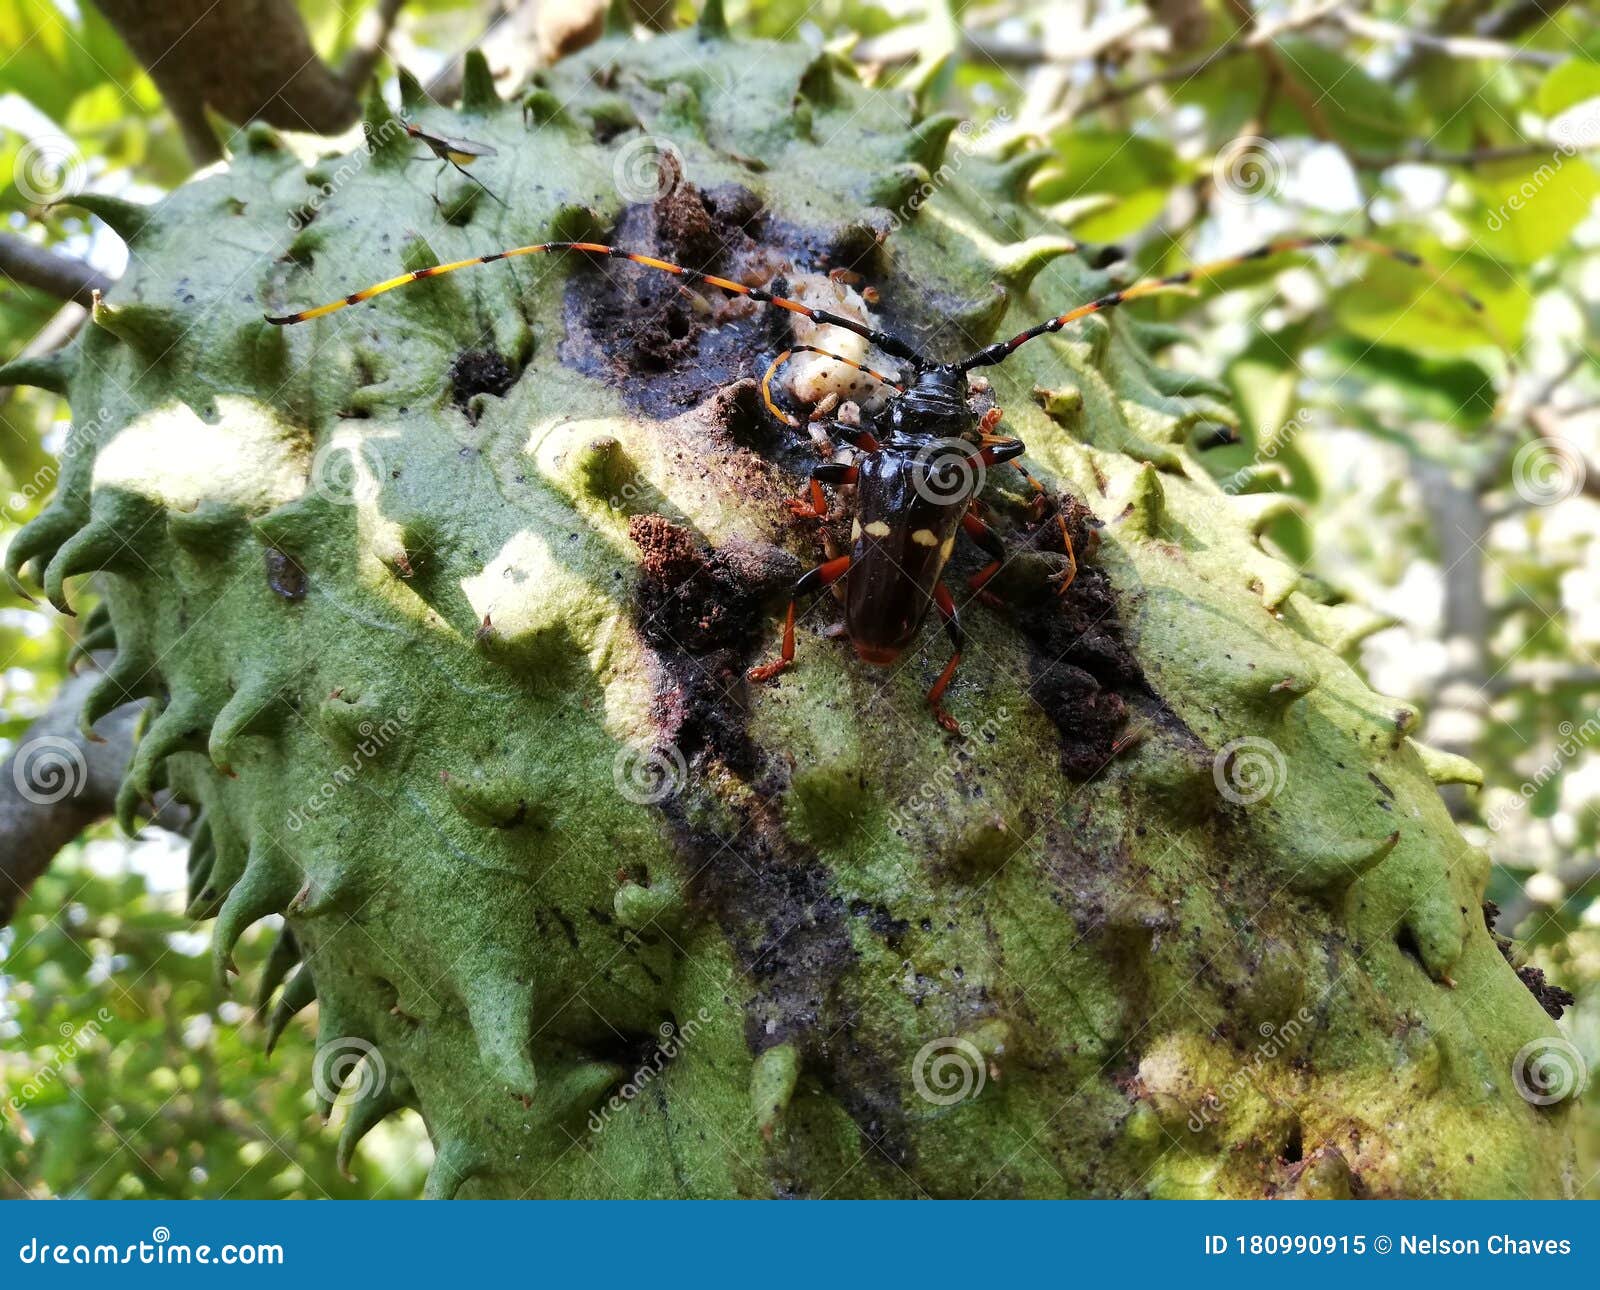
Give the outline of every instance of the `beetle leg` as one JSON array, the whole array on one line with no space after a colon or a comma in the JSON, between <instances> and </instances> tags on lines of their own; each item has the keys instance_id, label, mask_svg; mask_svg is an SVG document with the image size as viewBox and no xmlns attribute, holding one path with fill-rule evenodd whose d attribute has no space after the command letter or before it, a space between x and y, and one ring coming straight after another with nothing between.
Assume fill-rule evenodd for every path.
<instances>
[{"instance_id":1,"label":"beetle leg","mask_svg":"<svg viewBox=\"0 0 1600 1290\"><path fill-rule=\"evenodd\" d=\"M961 734L959 724L942 707L941 700L961 659L964 641L958 613L948 589L942 581L934 589L934 601L954 648L952 656L937 680L927 693L926 700L940 726L952 734Z\"/></svg>"},{"instance_id":2,"label":"beetle leg","mask_svg":"<svg viewBox=\"0 0 1600 1290\"><path fill-rule=\"evenodd\" d=\"M987 444L979 455L985 465L1009 464L1018 471L1034 490L1036 515L1041 515L1049 497L1042 484L1017 460L1026 449L1021 440L986 436ZM1065 594L1077 575L1078 567L1074 548L1064 515L1057 509L1056 517L1068 563L1067 569L1058 576L1057 595Z\"/></svg>"},{"instance_id":3,"label":"beetle leg","mask_svg":"<svg viewBox=\"0 0 1600 1290\"><path fill-rule=\"evenodd\" d=\"M835 435L860 451L869 455L879 451L880 446L874 435L864 428L836 421L831 423L829 428Z\"/></svg>"},{"instance_id":4,"label":"beetle leg","mask_svg":"<svg viewBox=\"0 0 1600 1290\"><path fill-rule=\"evenodd\" d=\"M809 487L809 498L804 497L788 500L786 504L796 517L824 519L828 516L827 500L821 486L823 482L837 486L855 483L859 473L856 467L842 463L829 462L816 465L811 471Z\"/></svg>"},{"instance_id":5,"label":"beetle leg","mask_svg":"<svg viewBox=\"0 0 1600 1290\"><path fill-rule=\"evenodd\" d=\"M1005 559L1005 551L1001 538L977 515L975 499L962 519L962 526L967 536L987 554L991 556L991 562L967 580L969 588L990 604L998 604L998 598L984 590L985 586L1001 568Z\"/></svg>"},{"instance_id":6,"label":"beetle leg","mask_svg":"<svg viewBox=\"0 0 1600 1290\"><path fill-rule=\"evenodd\" d=\"M780 657L771 663L750 668L747 673L748 679L759 682L770 680L786 669L793 661L795 653L795 635L796 605L801 596L812 594L831 585L844 575L850 564L851 556L845 555L828 561L810 570L797 581L793 588L787 610Z\"/></svg>"}]
</instances>

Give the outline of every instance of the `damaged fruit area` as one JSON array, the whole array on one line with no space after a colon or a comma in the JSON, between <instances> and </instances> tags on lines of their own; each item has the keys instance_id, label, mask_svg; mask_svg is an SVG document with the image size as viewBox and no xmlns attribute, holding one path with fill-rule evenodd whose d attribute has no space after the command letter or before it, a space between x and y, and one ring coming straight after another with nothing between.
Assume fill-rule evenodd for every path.
<instances>
[{"instance_id":1,"label":"damaged fruit area","mask_svg":"<svg viewBox=\"0 0 1600 1290\"><path fill-rule=\"evenodd\" d=\"M341 1107L341 1159L390 1114L419 1111L436 1152L427 1192L442 1197L1557 1195L1566 1187L1566 1112L1520 1097L1511 1070L1564 993L1512 967L1482 913L1488 856L1465 843L1435 789L1442 762L1410 737L1416 713L1373 691L1347 659L1360 619L1263 546L1256 498L1225 495L1198 460L1196 428L1236 422L1225 391L1180 379L1153 355L1154 330L1119 312L1024 349L969 390L1026 448L1028 479L1002 462L988 467L975 510L1008 553L999 575L970 590L991 557L957 532L946 575L966 637L942 729L926 703L952 652L933 613L891 666L868 666L844 638L844 598L827 587L799 606L794 664L764 685L747 674L779 650L789 588L850 548L855 484L829 484L825 517L794 512L814 466L859 460L839 430L881 425L886 400L855 366L795 361L761 385L775 354L808 343L894 376L898 360L850 332L603 254L538 254L450 274L293 327L264 323L387 278L529 242L594 240L841 313L951 360L1121 285L1022 199L1017 162L973 157L925 196L956 123L859 84L830 54L732 38L714 25L637 43L612 37L541 72L522 101L500 101L476 57L449 130L517 161L501 206L446 170L437 208L374 98L361 162L298 233L296 253L261 266L245 248L254 219L289 220L326 181L260 126L232 162L151 208L92 206L138 252L57 373L80 419L54 502L10 547L10 563L68 612L84 574L103 590L116 657L84 713L89 725L132 696L154 701L119 809L131 826L164 790L192 808L191 915L211 922L218 987L259 1008L272 1038L314 1016L319 1049L356 1045L380 1077L317 1091ZM233 946L271 914L284 925L265 973L234 978ZM644 139L663 155L653 194L617 179ZM760 78L725 75L760 53ZM998 207L1008 227L969 234Z\"/></svg>"}]
</instances>

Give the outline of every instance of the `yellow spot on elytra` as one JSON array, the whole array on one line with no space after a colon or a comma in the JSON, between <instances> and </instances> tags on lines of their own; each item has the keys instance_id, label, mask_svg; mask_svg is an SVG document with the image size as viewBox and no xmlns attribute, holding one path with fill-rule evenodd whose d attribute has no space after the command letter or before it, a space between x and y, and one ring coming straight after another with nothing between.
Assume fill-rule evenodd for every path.
<instances>
[{"instance_id":1,"label":"yellow spot on elytra","mask_svg":"<svg viewBox=\"0 0 1600 1290\"><path fill-rule=\"evenodd\" d=\"M940 559L941 565L950 559L956 541L953 533L941 544L940 555Z\"/></svg>"},{"instance_id":2,"label":"yellow spot on elytra","mask_svg":"<svg viewBox=\"0 0 1600 1290\"><path fill-rule=\"evenodd\" d=\"M880 520L869 523L865 528L865 532L869 535L880 538L888 537L891 528L887 522Z\"/></svg>"},{"instance_id":3,"label":"yellow spot on elytra","mask_svg":"<svg viewBox=\"0 0 1600 1290\"><path fill-rule=\"evenodd\" d=\"M852 521L851 535L852 541L859 541L862 535L862 527L858 518Z\"/></svg>"},{"instance_id":4,"label":"yellow spot on elytra","mask_svg":"<svg viewBox=\"0 0 1600 1290\"><path fill-rule=\"evenodd\" d=\"M921 546L932 547L938 545L938 539L935 533L930 529L918 529L911 534L913 542Z\"/></svg>"}]
</instances>

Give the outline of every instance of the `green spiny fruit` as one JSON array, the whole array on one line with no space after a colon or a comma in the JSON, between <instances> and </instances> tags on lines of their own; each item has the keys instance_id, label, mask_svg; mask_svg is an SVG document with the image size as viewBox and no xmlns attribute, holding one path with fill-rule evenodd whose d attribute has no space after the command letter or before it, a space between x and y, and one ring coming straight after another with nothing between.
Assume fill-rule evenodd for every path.
<instances>
[{"instance_id":1,"label":"green spiny fruit","mask_svg":"<svg viewBox=\"0 0 1600 1290\"><path fill-rule=\"evenodd\" d=\"M827 55L728 38L717 10L702 28L638 45L614 38L547 73L520 104L499 104L481 73L458 113L418 108L425 126L498 149L478 170L509 208L447 172L438 207L396 119L375 101L365 149L306 168L267 131L254 130L232 164L149 209L96 205L133 248L129 273L42 384L67 391L79 421L54 502L10 547L64 609L85 573L103 587L117 655L85 720L137 695L161 705L131 770L122 813L163 783L200 810L190 867L191 912L216 919L216 966L225 989L238 936L272 913L286 925L255 992L270 1038L316 1003L319 1103L346 1100L342 1158L388 1113L417 1107L437 1148L430 1195L1545 1195L1567 1188L1566 1112L1519 1097L1514 1060L1554 1032L1483 926L1487 856L1462 842L1433 788L1471 772L1412 743L1415 712L1370 690L1343 655L1380 620L1321 598L1257 539L1277 499L1226 496L1199 463L1191 441L1233 417L1216 389L1157 366L1150 350L1173 337L1131 317L1091 318L992 370L993 393L1073 523L1085 568L1065 598L1048 594L1049 553L1021 554L1000 587L1016 608L967 613L970 646L948 703L968 734L946 736L921 702L947 648L932 626L898 669L867 669L807 618L796 667L771 687L747 687L742 672L773 649L782 590L825 544L783 508L816 452L764 413L754 381L791 322L624 265L540 256L424 282L323 321L277 330L262 321L408 270L538 240L595 237L752 281L851 268L877 288L881 320L936 355L965 352L1110 286L1023 197L1037 154L993 162L952 146L950 119L911 120L903 97L865 90ZM995 472L985 496L1010 546L1046 545L1026 491ZM670 192L632 192L629 166L675 148Z\"/></svg>"}]
</instances>

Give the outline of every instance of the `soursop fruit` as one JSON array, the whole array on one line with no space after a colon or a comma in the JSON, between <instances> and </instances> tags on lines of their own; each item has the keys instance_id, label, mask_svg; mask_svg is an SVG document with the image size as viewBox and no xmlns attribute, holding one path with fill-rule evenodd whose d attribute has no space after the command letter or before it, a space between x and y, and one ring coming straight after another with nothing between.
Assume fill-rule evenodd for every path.
<instances>
[{"instance_id":1,"label":"soursop fruit","mask_svg":"<svg viewBox=\"0 0 1600 1290\"><path fill-rule=\"evenodd\" d=\"M1087 319L991 370L989 389L1049 496L997 467L984 491L990 518L1012 551L994 608L961 596L969 645L947 702L965 733L941 731L922 702L949 649L935 622L896 668L868 668L838 639L827 595L802 617L797 666L767 687L743 675L774 651L787 586L841 541L839 529L788 512L820 445L765 411L757 378L796 333L791 316L614 261L540 255L441 277L295 328L264 323L407 270L549 239L602 239L754 283L832 296L941 357L965 353L1112 286L1025 197L1041 154L982 157L903 94L868 90L826 52L730 37L715 5L698 28L640 43L613 37L544 73L512 103L472 59L458 109L436 108L403 76L403 109L428 128L495 147L474 172L506 205L449 171L435 197L394 112L373 99L365 147L306 166L268 130L252 126L229 164L146 209L101 196L79 199L129 242L130 268L71 350L9 373L65 392L77 418L56 497L8 551L65 612L90 574L105 597L93 629L117 653L83 719L140 696L154 701L120 804L125 823L163 786L194 806L192 913L213 920L218 984L262 999L269 1038L316 1015L319 1101L342 1101L342 1150L400 1107L420 1111L437 1152L428 1191L439 1196L961 1196L1560 1195L1569 1188L1566 1112L1522 1097L1517 1062L1554 1032L1483 924L1487 855L1462 841L1434 789L1473 770L1413 742L1417 712L1370 690L1348 656L1379 619L1329 598L1260 542L1284 498L1225 495L1201 463L1202 443L1235 420L1224 391L1153 357L1181 333L1128 314ZM776 378L779 399L871 408L866 389L799 363ZM261 981L230 981L232 947L273 914L283 927ZM1060 515L1083 567L1060 598ZM964 550L950 572L958 590L985 557ZM640 191L641 157L666 183Z\"/></svg>"}]
</instances>

